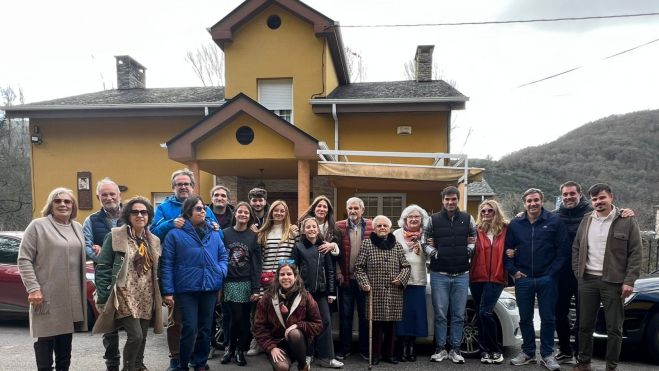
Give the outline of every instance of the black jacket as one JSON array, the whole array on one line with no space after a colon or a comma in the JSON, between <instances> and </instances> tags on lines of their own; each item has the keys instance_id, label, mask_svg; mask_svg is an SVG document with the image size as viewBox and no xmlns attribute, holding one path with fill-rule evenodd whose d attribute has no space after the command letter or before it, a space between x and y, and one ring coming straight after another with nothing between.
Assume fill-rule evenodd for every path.
<instances>
[{"instance_id":1,"label":"black jacket","mask_svg":"<svg viewBox=\"0 0 659 371\"><path fill-rule=\"evenodd\" d=\"M335 271L334 264L330 253L322 254L318 251L318 246L322 245L323 239L317 239L316 244L312 244L306 237L301 236L298 242L296 242L293 254L295 261L299 268L300 274L305 284L305 288L311 293L316 295L336 296Z\"/></svg>"}]
</instances>

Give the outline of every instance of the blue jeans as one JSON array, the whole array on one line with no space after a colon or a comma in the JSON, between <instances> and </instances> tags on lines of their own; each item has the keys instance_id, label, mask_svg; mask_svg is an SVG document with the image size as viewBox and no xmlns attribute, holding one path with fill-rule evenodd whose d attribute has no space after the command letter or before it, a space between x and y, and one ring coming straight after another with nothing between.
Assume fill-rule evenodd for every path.
<instances>
[{"instance_id":1,"label":"blue jeans","mask_svg":"<svg viewBox=\"0 0 659 371\"><path fill-rule=\"evenodd\" d=\"M175 302L181 314L182 326L180 342L179 368L186 370L189 364L195 367L202 367L206 365L207 360L210 348L210 340L213 316L217 296L217 292L212 291L210 292L192 292L179 294L175 295Z\"/></svg>"},{"instance_id":2,"label":"blue jeans","mask_svg":"<svg viewBox=\"0 0 659 371\"><path fill-rule=\"evenodd\" d=\"M352 333L353 319L355 300L357 304L357 310L359 318L359 350L362 355L368 355L368 322L366 316L366 300L365 296L361 291L355 279L350 279L349 287L346 288L342 287L339 288L339 307L340 329L340 353L345 355L350 352L352 341Z\"/></svg>"},{"instance_id":3,"label":"blue jeans","mask_svg":"<svg viewBox=\"0 0 659 371\"><path fill-rule=\"evenodd\" d=\"M450 344L452 348L459 349L462 341L463 333L463 327L468 293L469 277L468 272L460 275L454 276L446 275L436 272L430 272L431 296L434 312L434 328L437 347L445 347L447 339L447 314L450 314L451 319L450 338Z\"/></svg>"},{"instance_id":4,"label":"blue jeans","mask_svg":"<svg viewBox=\"0 0 659 371\"><path fill-rule=\"evenodd\" d=\"M494 314L494 308L504 287L502 284L491 282L476 282L470 284L471 293L474 303L474 307L478 314L479 346L482 353L502 352L497 342L497 337L498 329L496 320Z\"/></svg>"},{"instance_id":5,"label":"blue jeans","mask_svg":"<svg viewBox=\"0 0 659 371\"><path fill-rule=\"evenodd\" d=\"M557 293L557 286L556 279L550 276L547 275L538 277L526 277L515 280L515 289L520 318L520 327L523 339L522 349L528 356L535 356L536 349L535 336L535 332L533 323L534 313L534 304L537 294L538 307L541 320L540 343L541 341L540 353L543 358L553 354L555 323L555 313Z\"/></svg>"}]
</instances>

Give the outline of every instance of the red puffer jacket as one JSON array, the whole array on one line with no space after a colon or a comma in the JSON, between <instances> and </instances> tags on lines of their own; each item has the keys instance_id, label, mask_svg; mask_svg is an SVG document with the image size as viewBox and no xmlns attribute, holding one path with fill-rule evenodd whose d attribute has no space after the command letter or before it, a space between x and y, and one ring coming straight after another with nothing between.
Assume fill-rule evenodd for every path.
<instances>
[{"instance_id":1,"label":"red puffer jacket","mask_svg":"<svg viewBox=\"0 0 659 371\"><path fill-rule=\"evenodd\" d=\"M477 229L477 238L474 256L473 255L470 272L470 278L471 282L494 282L507 285L507 274L504 265L505 241L507 225L498 236L494 236L493 243L489 239L486 232Z\"/></svg>"}]
</instances>

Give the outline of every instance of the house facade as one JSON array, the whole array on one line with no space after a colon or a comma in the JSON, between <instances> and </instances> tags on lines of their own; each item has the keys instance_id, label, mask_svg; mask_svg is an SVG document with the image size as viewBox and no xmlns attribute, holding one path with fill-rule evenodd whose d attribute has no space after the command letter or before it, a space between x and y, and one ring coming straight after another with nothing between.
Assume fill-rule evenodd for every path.
<instances>
[{"instance_id":1,"label":"house facade","mask_svg":"<svg viewBox=\"0 0 659 371\"><path fill-rule=\"evenodd\" d=\"M176 168L189 167L198 177L197 191L209 202L208 193L214 184L224 184L232 190L234 200L244 200L251 187L265 184L270 200L284 199L295 216L306 208L314 196L324 194L334 200L338 219L344 218L344 202L354 194L365 200L368 216L384 214L396 219L407 204L418 203L431 212L441 209L440 190L448 185L456 185L465 193L467 183L480 180L482 169L469 168L467 156L449 153L451 111L464 109L468 98L445 82L431 79L433 46L419 46L415 54L417 79L411 81L350 83L340 29L336 22L299 1L247 0L209 29L210 35L225 55L225 87L150 89L146 87L146 68L129 56L117 56L118 89L7 108L7 116L29 118L33 140L32 149L33 211L36 216L49 191L59 185L77 190L81 206L80 219L101 206L93 195L95 182L107 176L119 183L126 197L140 194L157 202L171 191L169 176ZM467 208L472 212L479 201L472 198Z\"/></svg>"}]
</instances>

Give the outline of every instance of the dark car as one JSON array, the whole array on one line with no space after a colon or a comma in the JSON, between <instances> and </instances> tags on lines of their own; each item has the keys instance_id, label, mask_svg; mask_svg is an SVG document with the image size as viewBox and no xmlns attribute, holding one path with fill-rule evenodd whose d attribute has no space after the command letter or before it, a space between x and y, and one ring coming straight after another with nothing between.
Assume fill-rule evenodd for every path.
<instances>
[{"instance_id":1,"label":"dark car","mask_svg":"<svg viewBox=\"0 0 659 371\"><path fill-rule=\"evenodd\" d=\"M626 344L636 345L644 348L644 352L654 363L659 363L659 270L652 273L649 277L640 279L635 282L633 293L625 300L624 308L623 341ZM601 307L599 312L594 334L594 338L599 339L607 339L606 326L603 307Z\"/></svg>"},{"instance_id":2,"label":"dark car","mask_svg":"<svg viewBox=\"0 0 659 371\"><path fill-rule=\"evenodd\" d=\"M29 307L26 291L21 279L17 266L17 260L19 247L24 232L0 232L0 320L12 316L17 317L27 317ZM88 325L90 330L92 328L98 313L95 308L93 296L95 291L94 278L94 270L91 262L87 262L87 303Z\"/></svg>"}]
</instances>

